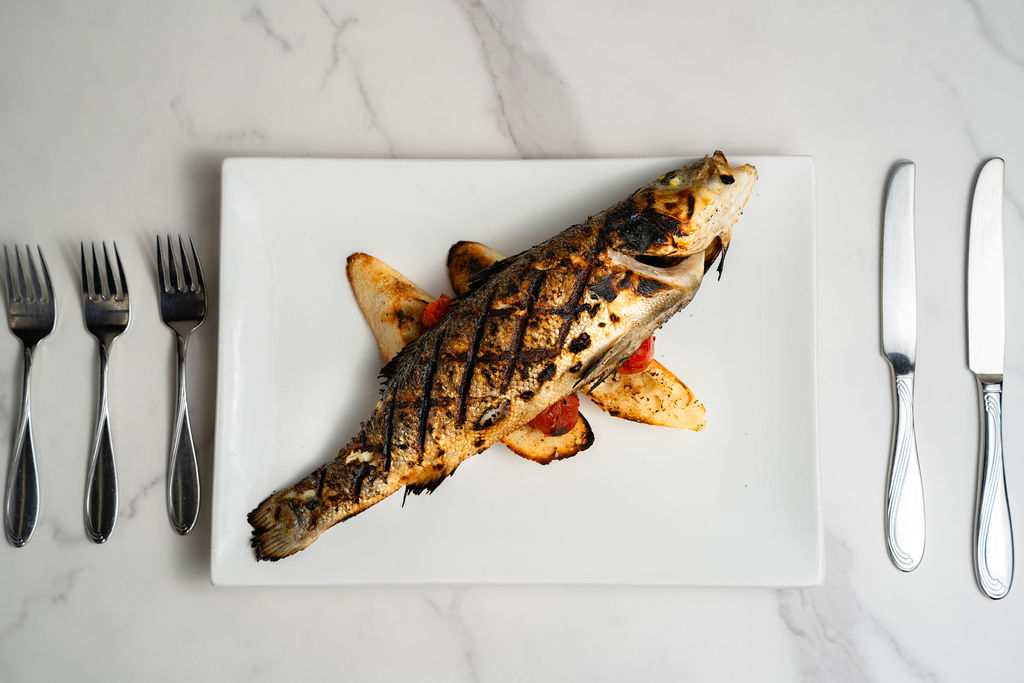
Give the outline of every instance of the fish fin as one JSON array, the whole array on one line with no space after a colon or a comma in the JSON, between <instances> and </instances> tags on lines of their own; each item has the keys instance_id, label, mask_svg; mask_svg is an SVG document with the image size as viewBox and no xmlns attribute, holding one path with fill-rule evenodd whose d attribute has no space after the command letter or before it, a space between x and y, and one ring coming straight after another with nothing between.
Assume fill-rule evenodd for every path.
<instances>
[{"instance_id":1,"label":"fish fin","mask_svg":"<svg viewBox=\"0 0 1024 683\"><path fill-rule=\"evenodd\" d=\"M323 531L339 522L352 517L395 491L398 487L397 477L381 472L379 468L381 453L367 447L360 435L338 453L335 459L321 466L291 487L274 492L248 513L247 519L252 528L250 543L258 560L275 561L296 553L312 544Z\"/></svg>"},{"instance_id":2,"label":"fish fin","mask_svg":"<svg viewBox=\"0 0 1024 683\"><path fill-rule=\"evenodd\" d=\"M418 344L414 340L404 347L387 362L384 365L379 372L379 377L386 383L393 379L399 367L403 365L408 357L414 356L418 351ZM419 339L423 339L422 335Z\"/></svg>"},{"instance_id":3,"label":"fish fin","mask_svg":"<svg viewBox=\"0 0 1024 683\"><path fill-rule=\"evenodd\" d=\"M504 258L500 253L481 243L470 241L459 241L450 247L447 258L447 268L450 282L455 293L459 296L464 295L470 291L470 280L479 272Z\"/></svg>"},{"instance_id":4,"label":"fish fin","mask_svg":"<svg viewBox=\"0 0 1024 683\"><path fill-rule=\"evenodd\" d=\"M505 269L520 256L526 252L519 252L519 253L495 262L481 269L468 278L468 292L474 291L481 287L490 279Z\"/></svg>"},{"instance_id":5,"label":"fish fin","mask_svg":"<svg viewBox=\"0 0 1024 683\"><path fill-rule=\"evenodd\" d=\"M287 504L283 499L284 491L278 491L267 498L248 514L247 519L253 530L250 542L257 560L276 561L302 550L316 539L317 535L304 534L293 524L281 524Z\"/></svg>"},{"instance_id":6,"label":"fish fin","mask_svg":"<svg viewBox=\"0 0 1024 683\"><path fill-rule=\"evenodd\" d=\"M585 387L585 391L590 391L598 383L603 380L606 375L615 368L604 368L602 363L614 347L610 347L598 355L582 373L574 385L573 389L578 390Z\"/></svg>"},{"instance_id":7,"label":"fish fin","mask_svg":"<svg viewBox=\"0 0 1024 683\"><path fill-rule=\"evenodd\" d=\"M450 470L446 470L433 473L429 473L419 481L406 485L403 497L403 506L407 496L411 493L415 495L419 495L425 492L429 494L433 493L443 481L455 473L457 466Z\"/></svg>"}]
</instances>

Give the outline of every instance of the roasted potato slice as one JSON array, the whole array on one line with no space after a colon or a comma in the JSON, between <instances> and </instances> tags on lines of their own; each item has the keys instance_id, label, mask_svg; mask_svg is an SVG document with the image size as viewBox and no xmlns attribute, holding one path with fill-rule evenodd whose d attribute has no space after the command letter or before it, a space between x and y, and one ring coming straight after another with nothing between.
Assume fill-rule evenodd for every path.
<instances>
[{"instance_id":1,"label":"roasted potato slice","mask_svg":"<svg viewBox=\"0 0 1024 683\"><path fill-rule=\"evenodd\" d=\"M356 253L349 256L346 271L356 299L375 337L382 359L387 362L409 343L420 336L424 330L420 320L423 310L434 298L393 268L376 258L364 253Z\"/></svg>"},{"instance_id":2,"label":"roasted potato slice","mask_svg":"<svg viewBox=\"0 0 1024 683\"><path fill-rule=\"evenodd\" d=\"M420 336L424 331L421 321L422 310L435 299L399 272L378 259L365 253L356 253L348 258L347 275L358 304L374 335L383 361L388 362L407 344ZM582 415L574 429L562 436L548 436L527 424L504 438L503 443L516 454L542 464L569 457L589 447L594 441L593 430Z\"/></svg>"},{"instance_id":3,"label":"roasted potato slice","mask_svg":"<svg viewBox=\"0 0 1024 683\"><path fill-rule=\"evenodd\" d=\"M589 395L596 404L611 415L646 424L697 431L703 429L706 423L705 409L686 385L656 360L643 372L630 375L616 373L598 385ZM450 248L448 256L449 278L456 293L460 295L468 291L470 278L478 271L503 258L501 254L478 242L460 241Z\"/></svg>"}]
</instances>

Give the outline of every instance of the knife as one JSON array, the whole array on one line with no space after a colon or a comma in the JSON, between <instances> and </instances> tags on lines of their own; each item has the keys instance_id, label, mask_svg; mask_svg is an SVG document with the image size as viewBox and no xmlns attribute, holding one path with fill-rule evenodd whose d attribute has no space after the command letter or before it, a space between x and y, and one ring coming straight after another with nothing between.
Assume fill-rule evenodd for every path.
<instances>
[{"instance_id":1,"label":"knife","mask_svg":"<svg viewBox=\"0 0 1024 683\"><path fill-rule=\"evenodd\" d=\"M888 552L891 560L898 569L908 572L917 568L923 556L925 544L925 515L923 485L914 430L914 382L917 328L914 223L914 200L915 166L911 161L901 161L894 166L888 179L883 220L881 290L882 328L882 348L892 370L894 412L892 437L885 506L885 532Z\"/></svg>"},{"instance_id":2,"label":"knife","mask_svg":"<svg viewBox=\"0 0 1024 683\"><path fill-rule=\"evenodd\" d=\"M971 206L967 274L968 366L977 377L980 396L981 431L977 501L974 530L974 564L978 585L989 598L998 599L1005 597L1011 587L1013 571L1013 547L1011 522L1004 473L1001 412L1005 329L1004 308L1003 203L1004 161L998 157L986 161L979 173Z\"/></svg>"}]
</instances>

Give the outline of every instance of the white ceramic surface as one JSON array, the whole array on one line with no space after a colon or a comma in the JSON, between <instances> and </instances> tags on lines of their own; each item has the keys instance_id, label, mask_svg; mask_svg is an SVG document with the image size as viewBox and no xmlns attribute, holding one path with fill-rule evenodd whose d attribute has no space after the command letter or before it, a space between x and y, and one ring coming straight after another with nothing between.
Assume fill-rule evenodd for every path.
<instances>
[{"instance_id":1,"label":"white ceramic surface","mask_svg":"<svg viewBox=\"0 0 1024 683\"><path fill-rule=\"evenodd\" d=\"M695 3L661 0L628 3L467 0L272 0L144 2L40 0L0 3L0 242L39 242L46 251L58 299L57 328L39 348L34 369L33 415L42 494L40 525L26 549L0 548L0 681L277 681L328 676L352 681L650 681L1019 682L1024 666L1024 583L994 604L975 585L971 556L977 449L977 392L967 361L964 303L967 219L972 181L984 158L1006 158L1005 230L1007 307L1005 430L1007 485L1020 534L1024 488L1024 268L1013 267L1024 254L1024 3L1001 0L792 0ZM189 397L205 489L199 522L189 537L176 537L167 523L163 488L173 403L173 338L157 317L153 233L183 231L194 235L211 288L219 282L221 164L226 157L638 157L717 149L733 153L811 155L815 160L818 273L820 454L827 576L821 587L796 589L588 586L334 586L222 588L210 584L211 498L219 288L207 321L190 342ZM915 415L927 506L928 543L922 565L909 576L891 566L882 533L892 405L889 371L879 349L879 251L882 192L889 167L902 157L917 164L918 366ZM117 343L110 370L110 402L123 509L114 534L102 548L84 539L81 500L95 408L95 343L82 324L78 295L78 241L117 239L132 291L133 325ZM5 473L20 381L18 340L0 329L0 471ZM443 500L462 472L429 499L410 501L420 508ZM735 270L700 295L722 292Z\"/></svg>"},{"instance_id":2,"label":"white ceramic surface","mask_svg":"<svg viewBox=\"0 0 1024 683\"><path fill-rule=\"evenodd\" d=\"M328 532L308 550L276 563L254 561L245 514L273 490L289 485L337 452L377 401L379 354L344 276L345 256L359 250L378 256L432 292L449 291L445 268L446 249L458 239L476 239L512 255L616 201L657 176L686 162L678 158L601 160L491 161L230 159L223 169L220 345L211 576L220 585L360 583L564 583L811 586L824 578L818 471L815 390L813 164L807 157L732 159L756 164L760 178L736 229L722 281L708 277L693 303L657 333L657 357L689 383L708 409L708 425L701 433L647 427L609 417L591 405L583 405L597 437L593 447L578 457L543 467L515 456L500 445L468 461L431 496L392 497Z\"/></svg>"}]
</instances>

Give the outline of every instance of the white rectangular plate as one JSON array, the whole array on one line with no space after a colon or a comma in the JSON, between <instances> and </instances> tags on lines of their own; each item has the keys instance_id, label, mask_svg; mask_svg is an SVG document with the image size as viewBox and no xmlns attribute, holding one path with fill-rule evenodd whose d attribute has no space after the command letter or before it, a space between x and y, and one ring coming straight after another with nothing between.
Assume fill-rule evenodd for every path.
<instances>
[{"instance_id":1,"label":"white rectangular plate","mask_svg":"<svg viewBox=\"0 0 1024 683\"><path fill-rule=\"evenodd\" d=\"M739 222L720 282L709 275L694 302L657 333L656 357L689 385L707 408L708 426L699 433L646 426L609 417L584 399L582 407L597 436L591 449L547 467L519 458L500 445L468 460L431 496L392 497L326 533L307 550L275 563L254 561L246 514L272 491L291 485L344 446L376 402L380 361L374 340L355 303L345 273L346 256L360 250L378 256L432 293L449 292L444 262L449 245L460 239L478 240L511 255L603 209L663 173L691 160L677 158L499 161L228 159L223 168L218 396L212 532L212 580L219 585L290 584L501 583L730 585L791 586L819 584L824 573L817 451L814 196L812 160L801 156L729 159L756 164L760 178Z\"/></svg>"}]
</instances>

